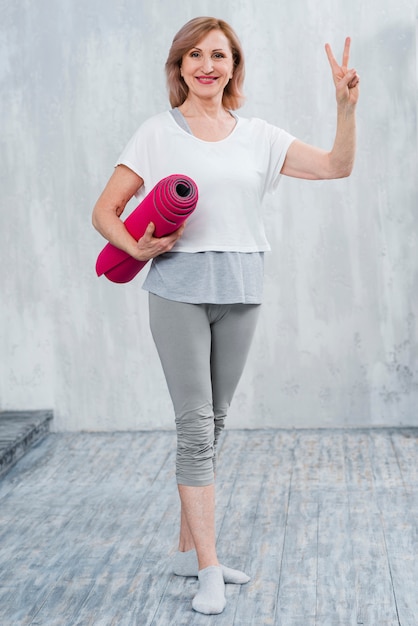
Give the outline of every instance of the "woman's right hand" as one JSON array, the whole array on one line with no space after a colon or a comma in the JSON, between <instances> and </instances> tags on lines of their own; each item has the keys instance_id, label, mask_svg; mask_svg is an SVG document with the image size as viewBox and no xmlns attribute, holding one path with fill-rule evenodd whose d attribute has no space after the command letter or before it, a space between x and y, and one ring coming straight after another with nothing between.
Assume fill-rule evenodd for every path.
<instances>
[{"instance_id":1,"label":"woman's right hand","mask_svg":"<svg viewBox=\"0 0 418 626\"><path fill-rule=\"evenodd\" d=\"M160 255L170 251L183 233L185 228L185 222L175 231L165 236L159 238L154 237L155 227L154 223L150 222L147 227L144 235L140 238L136 244L136 249L132 250L131 255L139 261L148 261Z\"/></svg>"}]
</instances>

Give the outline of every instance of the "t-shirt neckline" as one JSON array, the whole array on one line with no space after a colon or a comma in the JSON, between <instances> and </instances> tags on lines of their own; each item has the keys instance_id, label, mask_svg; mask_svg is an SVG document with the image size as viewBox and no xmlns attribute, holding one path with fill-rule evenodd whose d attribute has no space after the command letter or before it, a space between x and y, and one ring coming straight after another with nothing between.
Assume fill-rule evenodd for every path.
<instances>
[{"instance_id":1,"label":"t-shirt neckline","mask_svg":"<svg viewBox=\"0 0 418 626\"><path fill-rule=\"evenodd\" d=\"M204 143L211 144L218 144L223 142L227 140L232 137L236 130L239 124L240 120L239 116L235 112L228 110L229 113L233 116L236 121L236 123L234 127L228 135L222 139L215 141L209 141L201 139L193 134L188 123L186 119L178 107L175 107L169 111L170 117L179 128L188 135L197 141Z\"/></svg>"}]
</instances>

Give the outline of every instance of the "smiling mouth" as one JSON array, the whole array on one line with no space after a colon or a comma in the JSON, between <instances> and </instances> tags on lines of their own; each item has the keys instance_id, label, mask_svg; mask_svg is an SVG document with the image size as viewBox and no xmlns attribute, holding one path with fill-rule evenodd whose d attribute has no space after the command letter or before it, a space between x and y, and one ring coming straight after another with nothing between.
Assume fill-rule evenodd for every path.
<instances>
[{"instance_id":1,"label":"smiling mouth","mask_svg":"<svg viewBox=\"0 0 418 626\"><path fill-rule=\"evenodd\" d=\"M206 84L210 84L214 82L219 78L217 77L199 76L197 76L196 79L201 83Z\"/></svg>"}]
</instances>

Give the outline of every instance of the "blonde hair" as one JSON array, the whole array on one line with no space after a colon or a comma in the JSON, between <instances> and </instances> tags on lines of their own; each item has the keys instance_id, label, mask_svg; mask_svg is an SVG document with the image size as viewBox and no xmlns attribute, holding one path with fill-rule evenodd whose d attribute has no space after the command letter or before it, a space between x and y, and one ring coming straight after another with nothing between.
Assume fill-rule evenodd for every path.
<instances>
[{"instance_id":1,"label":"blonde hair","mask_svg":"<svg viewBox=\"0 0 418 626\"><path fill-rule=\"evenodd\" d=\"M229 41L232 51L234 67L233 76L225 88L222 101L225 108L233 110L237 109L243 104L244 98L241 89L244 81L245 69L243 51L239 39L229 24L222 20L211 17L198 17L189 21L178 31L173 40L165 66L170 103L172 107L178 107L186 100L188 93L188 88L180 74L180 68L184 54L196 46L201 39L212 30L221 30Z\"/></svg>"}]
</instances>

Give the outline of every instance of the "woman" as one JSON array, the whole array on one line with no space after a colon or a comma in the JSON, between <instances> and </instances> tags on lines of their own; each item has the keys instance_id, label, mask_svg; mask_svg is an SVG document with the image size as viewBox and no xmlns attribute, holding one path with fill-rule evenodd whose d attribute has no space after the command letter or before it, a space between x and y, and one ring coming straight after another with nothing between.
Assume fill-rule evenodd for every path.
<instances>
[{"instance_id":1,"label":"woman","mask_svg":"<svg viewBox=\"0 0 418 626\"><path fill-rule=\"evenodd\" d=\"M282 175L308 179L330 179L348 176L352 169L355 150L355 109L358 97L359 78L355 70L348 70L350 40L346 39L342 65L338 65L328 44L326 50L336 88L337 108L337 127L335 141L331 151L326 151L299 141L286 132L261 120L240 118L233 112L241 105L244 64L242 49L235 33L226 22L213 18L204 17L191 20L175 36L166 64L171 110L150 118L139 128L118 160L116 168L94 209L93 225L106 239L140 261L154 259L143 287L149 291L150 324L174 406L177 434L176 474L181 505L179 550L175 557L174 572L179 575L199 577L199 590L192 603L194 610L207 614L221 613L225 606L225 583L243 584L250 579L246 574L219 564L215 544L215 492L214 488L216 445L234 392L241 375L254 331L260 306L264 251L269 249L261 218L261 206L264 195L275 189ZM151 222L138 243L129 234L120 218L126 204L134 194L141 199L161 178L174 173L186 174L197 182L200 202L188 222L175 232L159 239L153 236L154 226Z\"/></svg>"}]
</instances>

